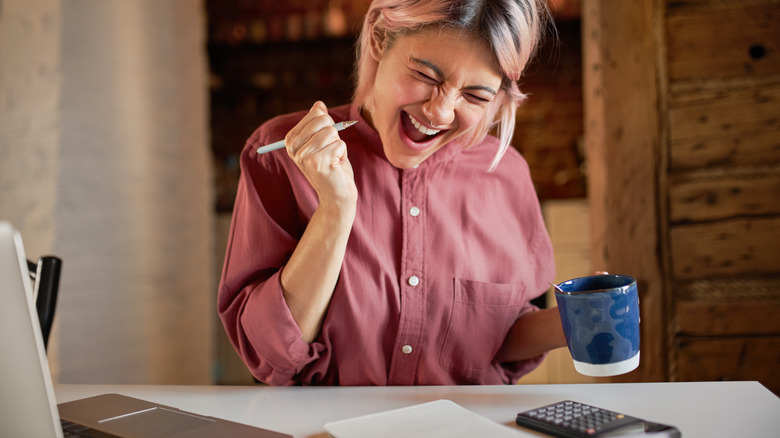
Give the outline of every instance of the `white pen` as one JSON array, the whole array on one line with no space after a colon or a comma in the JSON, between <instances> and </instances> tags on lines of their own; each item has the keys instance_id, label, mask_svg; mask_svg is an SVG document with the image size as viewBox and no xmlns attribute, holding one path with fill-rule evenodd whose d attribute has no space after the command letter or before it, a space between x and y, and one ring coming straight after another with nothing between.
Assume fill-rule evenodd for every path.
<instances>
[{"instance_id":1,"label":"white pen","mask_svg":"<svg viewBox=\"0 0 780 438\"><path fill-rule=\"evenodd\" d=\"M275 150L280 149L285 147L284 139L258 148L257 151L258 154L263 154ZM334 124L333 127L335 127L338 132L349 127L357 123L357 120L352 120L350 121L344 121Z\"/></svg>"}]
</instances>

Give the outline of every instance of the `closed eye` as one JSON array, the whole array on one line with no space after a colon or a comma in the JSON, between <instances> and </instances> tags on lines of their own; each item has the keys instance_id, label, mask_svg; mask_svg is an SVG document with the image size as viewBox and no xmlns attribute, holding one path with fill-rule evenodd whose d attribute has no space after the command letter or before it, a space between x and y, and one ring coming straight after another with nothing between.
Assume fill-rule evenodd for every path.
<instances>
[{"instance_id":1,"label":"closed eye","mask_svg":"<svg viewBox=\"0 0 780 438\"><path fill-rule=\"evenodd\" d=\"M415 73L418 78L425 82L432 84L436 84L440 83L434 78L420 71L415 70Z\"/></svg>"},{"instance_id":2,"label":"closed eye","mask_svg":"<svg viewBox=\"0 0 780 438\"><path fill-rule=\"evenodd\" d=\"M476 103L485 104L485 103L489 103L492 99L488 99L477 95L471 94L466 94L467 99L468 99Z\"/></svg>"},{"instance_id":3,"label":"closed eye","mask_svg":"<svg viewBox=\"0 0 780 438\"><path fill-rule=\"evenodd\" d=\"M466 88L464 94L469 101L482 105L485 104L490 103L497 94L493 88L485 86L471 86Z\"/></svg>"}]
</instances>

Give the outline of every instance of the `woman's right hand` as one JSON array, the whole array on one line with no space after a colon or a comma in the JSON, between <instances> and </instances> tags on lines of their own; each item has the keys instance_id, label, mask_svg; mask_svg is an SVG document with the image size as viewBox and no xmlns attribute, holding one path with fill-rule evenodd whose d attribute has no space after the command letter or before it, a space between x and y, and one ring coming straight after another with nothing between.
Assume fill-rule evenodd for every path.
<instances>
[{"instance_id":1,"label":"woman's right hand","mask_svg":"<svg viewBox=\"0 0 780 438\"><path fill-rule=\"evenodd\" d=\"M345 208L354 209L357 201L357 189L355 184L353 170L347 156L347 146L340 138L337 130L333 127L334 121L328 114L326 105L318 100L300 122L288 132L285 138L285 146L288 154L302 172L317 193L320 201L320 206L331 206L341 210Z\"/></svg>"}]
</instances>

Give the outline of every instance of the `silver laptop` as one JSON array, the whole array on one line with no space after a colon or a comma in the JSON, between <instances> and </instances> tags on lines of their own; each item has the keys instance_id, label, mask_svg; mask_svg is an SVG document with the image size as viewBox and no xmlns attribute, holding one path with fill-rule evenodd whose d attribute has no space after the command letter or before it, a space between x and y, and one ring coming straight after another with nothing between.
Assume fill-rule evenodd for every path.
<instances>
[{"instance_id":1,"label":"silver laptop","mask_svg":"<svg viewBox=\"0 0 780 438\"><path fill-rule=\"evenodd\" d=\"M111 437L224 437L237 436L255 438L279 438L292 436L251 426L183 411L175 408L117 394L106 394L57 405L36 311L22 240L19 233L8 222L0 221L0 436L63 437L63 427L71 428L66 436Z\"/></svg>"}]
</instances>

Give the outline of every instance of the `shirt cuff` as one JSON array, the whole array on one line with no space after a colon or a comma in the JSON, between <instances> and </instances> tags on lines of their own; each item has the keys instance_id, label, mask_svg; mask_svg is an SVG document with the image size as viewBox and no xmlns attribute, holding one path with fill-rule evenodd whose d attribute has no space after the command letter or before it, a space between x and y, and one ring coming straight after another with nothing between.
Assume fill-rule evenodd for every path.
<instances>
[{"instance_id":1,"label":"shirt cuff","mask_svg":"<svg viewBox=\"0 0 780 438\"><path fill-rule=\"evenodd\" d=\"M300 330L292 316L283 295L280 270L258 286L247 299L241 320L247 339L259 357L260 366L252 372L261 381L271 384L288 384L308 364L317 359L324 348L323 344L316 342L310 344L304 341Z\"/></svg>"}]
</instances>

